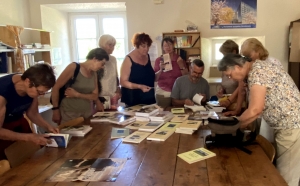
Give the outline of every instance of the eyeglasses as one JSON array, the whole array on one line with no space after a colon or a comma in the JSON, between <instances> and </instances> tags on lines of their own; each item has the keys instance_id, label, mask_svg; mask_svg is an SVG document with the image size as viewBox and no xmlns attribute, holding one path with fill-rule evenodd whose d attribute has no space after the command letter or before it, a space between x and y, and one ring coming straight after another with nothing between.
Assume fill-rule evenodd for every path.
<instances>
[{"instance_id":1,"label":"eyeglasses","mask_svg":"<svg viewBox=\"0 0 300 186\"><path fill-rule=\"evenodd\" d=\"M33 83L35 82L32 82L32 83L36 90L39 96L40 95L45 95L46 92L38 90L37 86Z\"/></svg>"}]
</instances>

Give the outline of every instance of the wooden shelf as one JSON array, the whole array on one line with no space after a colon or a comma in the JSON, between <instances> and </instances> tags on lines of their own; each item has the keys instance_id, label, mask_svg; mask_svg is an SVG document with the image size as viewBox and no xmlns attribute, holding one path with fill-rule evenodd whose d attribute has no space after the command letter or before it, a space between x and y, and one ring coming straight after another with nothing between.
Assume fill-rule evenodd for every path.
<instances>
[{"instance_id":1,"label":"wooden shelf","mask_svg":"<svg viewBox=\"0 0 300 186\"><path fill-rule=\"evenodd\" d=\"M14 52L16 50L12 49L0 49L0 53L3 52Z\"/></svg>"}]
</instances>

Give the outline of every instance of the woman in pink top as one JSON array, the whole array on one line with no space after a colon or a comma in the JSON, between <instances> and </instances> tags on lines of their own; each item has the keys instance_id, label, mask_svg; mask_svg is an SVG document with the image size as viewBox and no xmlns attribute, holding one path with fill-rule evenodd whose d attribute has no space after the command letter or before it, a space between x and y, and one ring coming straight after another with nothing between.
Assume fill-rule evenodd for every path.
<instances>
[{"instance_id":1,"label":"woman in pink top","mask_svg":"<svg viewBox=\"0 0 300 186\"><path fill-rule=\"evenodd\" d=\"M172 66L172 70L164 70L161 74L157 82L157 85L155 95L157 104L162 107L166 107L171 106L171 96L170 98L171 93L175 80L179 77L188 73L188 69L186 68L186 64L184 60L178 55L174 52L174 41L170 38L167 37L162 40L162 49L164 54L169 54L169 57L171 61ZM160 70L160 63L164 63L163 59L162 57L158 57L155 62L154 71L156 72Z\"/></svg>"}]
</instances>

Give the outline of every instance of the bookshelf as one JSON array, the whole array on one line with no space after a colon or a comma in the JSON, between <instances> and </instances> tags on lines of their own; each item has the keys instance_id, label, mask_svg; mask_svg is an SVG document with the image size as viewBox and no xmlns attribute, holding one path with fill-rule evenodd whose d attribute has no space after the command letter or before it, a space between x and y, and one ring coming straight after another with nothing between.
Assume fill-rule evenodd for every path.
<instances>
[{"instance_id":1,"label":"bookshelf","mask_svg":"<svg viewBox=\"0 0 300 186\"><path fill-rule=\"evenodd\" d=\"M180 55L188 64L189 62L189 57L194 56L200 56L200 60L201 58L201 37L200 32L165 32L161 34L163 38L167 37L171 37L177 45L175 48L176 53ZM180 44L182 45L184 46L180 46ZM176 42L175 40L176 37ZM184 40L189 40L187 41Z\"/></svg>"},{"instance_id":2,"label":"bookshelf","mask_svg":"<svg viewBox=\"0 0 300 186\"><path fill-rule=\"evenodd\" d=\"M46 48L23 48L22 50L23 56L24 54L23 59L30 59L26 55L30 56L31 59L35 58L34 59L33 63L39 61L43 61L48 63L51 64L51 49L52 48L48 47ZM29 32L31 36L35 35L39 35L39 41L38 39L31 42L29 44L34 43L40 43L43 45L41 46L46 45L51 46L50 36L51 32L49 31L38 29L28 28L24 28L24 31ZM0 41L1 41L5 44L10 46L17 49L17 45L15 41L15 37L14 34L7 29L6 25L0 25ZM12 71L14 72L18 72L18 65L17 67L16 60L16 49L0 49L0 53L6 52L8 57L11 57L12 65ZM29 43L22 43L22 41L20 42L23 44L27 44ZM25 68L27 66L23 64ZM8 51L5 50L10 50Z\"/></svg>"}]
</instances>

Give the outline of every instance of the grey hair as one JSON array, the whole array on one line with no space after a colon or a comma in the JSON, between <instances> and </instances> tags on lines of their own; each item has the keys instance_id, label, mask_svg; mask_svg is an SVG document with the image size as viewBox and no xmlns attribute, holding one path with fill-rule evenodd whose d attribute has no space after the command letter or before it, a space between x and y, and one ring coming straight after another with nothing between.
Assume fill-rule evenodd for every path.
<instances>
[{"instance_id":1,"label":"grey hair","mask_svg":"<svg viewBox=\"0 0 300 186\"><path fill-rule=\"evenodd\" d=\"M108 43L116 44L116 40L113 36L108 34L103 34L105 35L102 35L99 39L98 43L99 47L103 48Z\"/></svg>"},{"instance_id":2,"label":"grey hair","mask_svg":"<svg viewBox=\"0 0 300 186\"><path fill-rule=\"evenodd\" d=\"M238 54L228 54L224 56L218 64L218 70L221 71L225 71L229 68L231 68L235 66L236 65L242 67L245 63L247 60L246 58Z\"/></svg>"},{"instance_id":3,"label":"grey hair","mask_svg":"<svg viewBox=\"0 0 300 186\"><path fill-rule=\"evenodd\" d=\"M204 62L202 60L198 59L194 59L191 64L191 66L195 65L199 67L204 67Z\"/></svg>"}]
</instances>

